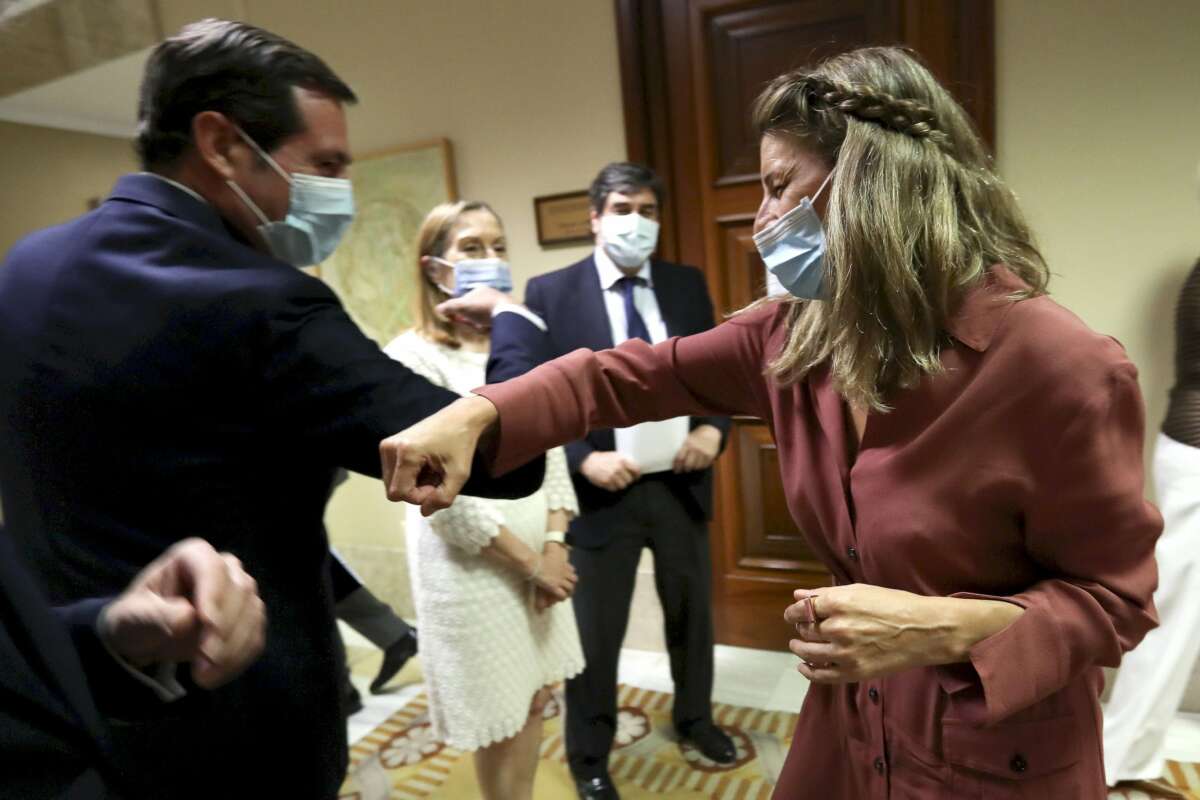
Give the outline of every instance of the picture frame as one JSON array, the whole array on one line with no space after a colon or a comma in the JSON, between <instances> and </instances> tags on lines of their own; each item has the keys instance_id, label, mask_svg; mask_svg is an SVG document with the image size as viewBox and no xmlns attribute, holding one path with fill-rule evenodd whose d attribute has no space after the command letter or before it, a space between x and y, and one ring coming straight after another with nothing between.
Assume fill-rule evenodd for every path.
<instances>
[{"instance_id":1,"label":"picture frame","mask_svg":"<svg viewBox=\"0 0 1200 800\"><path fill-rule=\"evenodd\" d=\"M591 230L589 213L590 205L588 190L570 192L534 197L534 206L538 243L542 246L548 246L587 243L592 241L593 235Z\"/></svg>"},{"instance_id":2,"label":"picture frame","mask_svg":"<svg viewBox=\"0 0 1200 800\"><path fill-rule=\"evenodd\" d=\"M356 213L354 223L333 255L313 271L336 291L350 316L369 337L383 345L412 324L415 305L416 236L423 219L436 204L458 200L453 149L447 138L436 138L374 152L356 159L348 171L354 185Z\"/></svg>"}]
</instances>

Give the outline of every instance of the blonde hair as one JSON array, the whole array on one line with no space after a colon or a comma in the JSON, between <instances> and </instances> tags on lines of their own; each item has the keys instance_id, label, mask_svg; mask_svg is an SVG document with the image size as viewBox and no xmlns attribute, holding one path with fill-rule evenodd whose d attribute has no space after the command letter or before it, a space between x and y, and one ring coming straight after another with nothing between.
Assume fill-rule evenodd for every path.
<instances>
[{"instance_id":1,"label":"blonde hair","mask_svg":"<svg viewBox=\"0 0 1200 800\"><path fill-rule=\"evenodd\" d=\"M1029 286L1025 297L1045 292L1049 274L1013 194L994 171L991 158L961 107L913 55L897 47L862 48L830 58L815 67L791 72L772 80L753 105L753 122L758 134L789 136L824 160L834 172L825 218L827 301L786 300L789 336L783 350L768 364L768 374L783 384L795 383L828 359L835 388L854 405L886 412L888 395L939 371L946 322L968 289L978 283L992 264L1004 263Z\"/></svg>"},{"instance_id":2,"label":"blonde hair","mask_svg":"<svg viewBox=\"0 0 1200 800\"><path fill-rule=\"evenodd\" d=\"M432 341L453 348L461 347L452 322L436 312L436 306L448 298L429 276L421 263L423 256L442 257L448 246L450 233L465 213L481 210L488 212L502 225L500 218L488 204L481 201L458 201L439 204L427 214L418 233L416 261L417 277L421 289L417 296L417 308L418 330Z\"/></svg>"}]
</instances>

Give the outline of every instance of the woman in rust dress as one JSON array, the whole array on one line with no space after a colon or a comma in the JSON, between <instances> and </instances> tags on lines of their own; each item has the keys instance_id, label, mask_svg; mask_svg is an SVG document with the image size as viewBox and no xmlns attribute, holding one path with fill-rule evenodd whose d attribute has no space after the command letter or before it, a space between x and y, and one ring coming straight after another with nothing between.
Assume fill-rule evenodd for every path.
<instances>
[{"instance_id":1,"label":"woman in rust dress","mask_svg":"<svg viewBox=\"0 0 1200 800\"><path fill-rule=\"evenodd\" d=\"M799 591L785 615L798 631L790 646L811 686L775 796L808 800L1030 798L1099 800L1105 796L1100 717L1101 666L1112 666L1153 627L1154 547L1162 520L1142 496L1143 409L1134 368L1117 342L1094 332L1046 295L1047 270L1015 202L959 106L922 66L903 50L876 48L851 52L773 80L756 103L764 197L754 228L763 259L790 295L763 301L707 333L652 345L633 341L606 352L576 352L510 382L492 386L382 444L390 495L438 509L461 487L480 435L498 473L588 430L686 414L757 414L773 427L789 509L835 581L827 590Z\"/></svg>"}]
</instances>

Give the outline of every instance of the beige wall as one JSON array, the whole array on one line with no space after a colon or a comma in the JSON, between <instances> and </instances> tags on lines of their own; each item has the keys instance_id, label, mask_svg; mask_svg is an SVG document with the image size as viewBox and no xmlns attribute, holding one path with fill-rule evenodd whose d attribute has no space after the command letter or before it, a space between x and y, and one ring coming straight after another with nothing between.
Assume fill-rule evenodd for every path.
<instances>
[{"instance_id":1,"label":"beige wall","mask_svg":"<svg viewBox=\"0 0 1200 800\"><path fill-rule=\"evenodd\" d=\"M1021 198L1056 278L1050 287L1057 298L1095 328L1121 339L1138 368L1147 407L1149 456L1172 381L1173 305L1184 277L1200 253L1200 205L1197 188L1197 164L1200 159L1200 4L1190 0L1156 0L1147 4L1120 0L1000 0L997 4L998 155L1000 168ZM1194 678L1186 706L1200 711L1200 678Z\"/></svg>"},{"instance_id":2,"label":"beige wall","mask_svg":"<svg viewBox=\"0 0 1200 800\"><path fill-rule=\"evenodd\" d=\"M119 175L135 168L136 160L130 143L108 137L0 122L0 209L0 257L21 237L36 229L65 221L85 212L89 198L102 198L108 194Z\"/></svg>"},{"instance_id":3,"label":"beige wall","mask_svg":"<svg viewBox=\"0 0 1200 800\"><path fill-rule=\"evenodd\" d=\"M1161 422L1171 381L1173 303L1187 271L1200 254L1200 202L1198 198L1197 165L1200 160L1200 60L1200 2L1177 0L1137 3L1126 0L1001 0L997 5L998 154L1000 169L1022 199L1053 273L1052 293L1093 327L1121 339L1140 371L1151 433Z\"/></svg>"}]
</instances>

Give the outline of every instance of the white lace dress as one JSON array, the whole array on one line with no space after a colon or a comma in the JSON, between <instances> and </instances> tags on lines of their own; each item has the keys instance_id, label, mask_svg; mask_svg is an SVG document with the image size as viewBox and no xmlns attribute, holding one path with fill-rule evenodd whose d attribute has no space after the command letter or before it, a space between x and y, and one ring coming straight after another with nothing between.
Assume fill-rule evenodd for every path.
<instances>
[{"instance_id":1,"label":"white lace dress","mask_svg":"<svg viewBox=\"0 0 1200 800\"><path fill-rule=\"evenodd\" d=\"M434 734L451 746L468 752L514 736L525 725L532 697L539 688L579 674L585 665L571 601L560 602L540 614L533 606L533 587L515 572L488 561L479 553L503 525L538 553L543 549L548 510L579 511L562 448L548 452L545 480L541 490L516 502L459 496L451 507L424 518L416 506L406 507L408 557L419 628L421 664L425 675ZM389 355L436 384L465 395L484 383L487 354L452 349L429 341L413 330L396 338L385 349Z\"/></svg>"}]
</instances>

